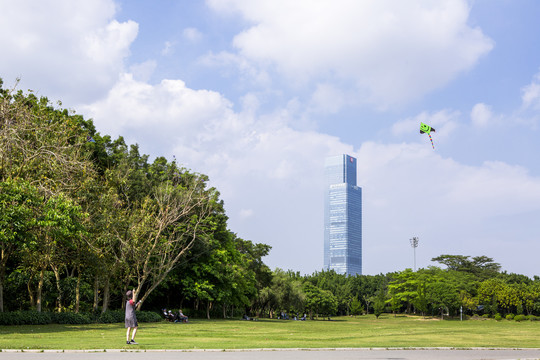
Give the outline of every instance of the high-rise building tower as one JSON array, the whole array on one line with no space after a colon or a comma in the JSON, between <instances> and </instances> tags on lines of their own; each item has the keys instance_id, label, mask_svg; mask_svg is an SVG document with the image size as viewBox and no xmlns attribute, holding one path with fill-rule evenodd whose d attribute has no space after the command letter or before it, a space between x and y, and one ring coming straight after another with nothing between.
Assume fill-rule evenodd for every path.
<instances>
[{"instance_id":1,"label":"high-rise building tower","mask_svg":"<svg viewBox=\"0 0 540 360\"><path fill-rule=\"evenodd\" d=\"M362 189L357 186L356 159L346 154L325 158L325 208L324 261L324 269L334 269L337 273L351 275L362 274Z\"/></svg>"}]
</instances>

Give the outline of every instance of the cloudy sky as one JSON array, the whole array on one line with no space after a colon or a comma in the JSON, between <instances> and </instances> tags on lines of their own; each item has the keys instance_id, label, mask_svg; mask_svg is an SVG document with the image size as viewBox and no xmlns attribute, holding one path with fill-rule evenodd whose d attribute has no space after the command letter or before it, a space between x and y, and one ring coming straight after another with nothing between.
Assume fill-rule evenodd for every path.
<instances>
[{"instance_id":1,"label":"cloudy sky","mask_svg":"<svg viewBox=\"0 0 540 360\"><path fill-rule=\"evenodd\" d=\"M101 135L124 136L129 143L139 143L142 153L174 159L193 171L207 174L224 200L231 230L243 238L273 246L265 261L269 266L309 273L323 269L323 165L325 156L347 153L358 158L358 181L363 190L363 274L385 273L413 267L413 252L408 239L418 235L417 268L435 264L430 259L441 254L486 255L494 258L506 271L539 276L540 220L540 2L533 0L294 0L163 0L83 1L61 0L0 0L0 76L8 88L20 77L19 89L30 89L93 120ZM434 126L434 150L426 136L418 133L420 121Z\"/></svg>"}]
</instances>

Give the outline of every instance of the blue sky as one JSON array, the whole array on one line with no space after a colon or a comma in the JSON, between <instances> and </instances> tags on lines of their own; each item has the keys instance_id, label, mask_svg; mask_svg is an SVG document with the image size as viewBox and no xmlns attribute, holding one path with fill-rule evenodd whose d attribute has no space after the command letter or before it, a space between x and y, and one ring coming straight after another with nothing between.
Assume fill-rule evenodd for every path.
<instances>
[{"instance_id":1,"label":"blue sky","mask_svg":"<svg viewBox=\"0 0 540 360\"><path fill-rule=\"evenodd\" d=\"M271 254L264 260L269 266L309 273L323 269L323 165L325 156L347 153L358 158L358 181L363 190L364 229L363 266L365 274L385 273L413 267L413 252L408 239L418 235L417 268L433 265L430 259L442 254L486 255L494 258L508 272L539 276L536 254L540 253L540 148L539 135L540 115L540 2L531 0L422 1L288 0L128 1L97 0L93 2L0 0L0 76L8 88L20 77L19 89L31 89L93 120L101 134L123 135L129 143L138 143L143 153L175 159L194 171L207 174L225 202L230 229L243 238L273 246ZM433 150L428 138L417 133L421 121L436 127Z\"/></svg>"}]
</instances>

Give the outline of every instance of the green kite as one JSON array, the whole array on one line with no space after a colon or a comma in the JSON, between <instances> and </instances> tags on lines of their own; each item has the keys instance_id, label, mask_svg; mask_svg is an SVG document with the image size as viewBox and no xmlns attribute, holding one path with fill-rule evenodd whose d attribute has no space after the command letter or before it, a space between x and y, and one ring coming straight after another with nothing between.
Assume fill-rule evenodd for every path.
<instances>
[{"instance_id":1,"label":"green kite","mask_svg":"<svg viewBox=\"0 0 540 360\"><path fill-rule=\"evenodd\" d=\"M432 132L436 132L436 130L432 127L422 122L420 124L420 134L422 134L427 133L431 142L433 148L434 150L434 146L432 138L430 133Z\"/></svg>"}]
</instances>

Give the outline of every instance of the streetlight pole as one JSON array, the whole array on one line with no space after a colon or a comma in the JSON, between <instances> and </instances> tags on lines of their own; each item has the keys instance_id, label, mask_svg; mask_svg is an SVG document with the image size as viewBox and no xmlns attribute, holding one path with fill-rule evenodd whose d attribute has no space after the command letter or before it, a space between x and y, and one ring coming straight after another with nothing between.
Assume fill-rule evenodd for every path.
<instances>
[{"instance_id":1,"label":"streetlight pole","mask_svg":"<svg viewBox=\"0 0 540 360\"><path fill-rule=\"evenodd\" d=\"M418 237L414 237L410 239L411 246L413 247L414 255L414 271L416 271L416 248L418 247L419 239Z\"/></svg>"}]
</instances>

